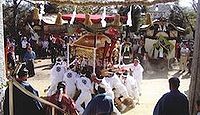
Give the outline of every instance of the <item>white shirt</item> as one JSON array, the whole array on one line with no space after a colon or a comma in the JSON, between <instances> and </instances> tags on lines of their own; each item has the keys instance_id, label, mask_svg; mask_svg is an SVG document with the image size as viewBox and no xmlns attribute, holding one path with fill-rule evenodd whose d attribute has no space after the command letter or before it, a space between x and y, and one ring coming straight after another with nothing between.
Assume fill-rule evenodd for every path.
<instances>
[{"instance_id":1,"label":"white shirt","mask_svg":"<svg viewBox=\"0 0 200 115\"><path fill-rule=\"evenodd\" d=\"M132 76L127 76L127 78L123 81L125 81L124 84L126 86L128 93L130 97L136 97L134 96L138 93L138 89L136 81Z\"/></svg>"},{"instance_id":2,"label":"white shirt","mask_svg":"<svg viewBox=\"0 0 200 115\"><path fill-rule=\"evenodd\" d=\"M123 85L119 77L115 74L111 77L106 77L105 80L109 83L111 88L116 90L112 91L114 92L116 98L117 97L123 96L124 98L128 97L128 92L124 84Z\"/></svg>"},{"instance_id":3,"label":"white shirt","mask_svg":"<svg viewBox=\"0 0 200 115\"><path fill-rule=\"evenodd\" d=\"M49 89L47 93L47 96L50 96L56 92L58 83L62 81L63 79L64 74L66 70L64 66L59 64L57 66L57 63L56 63L51 70L50 76L51 82L50 88Z\"/></svg>"},{"instance_id":4,"label":"white shirt","mask_svg":"<svg viewBox=\"0 0 200 115\"><path fill-rule=\"evenodd\" d=\"M143 72L144 70L142 66L138 63L138 65L136 66L132 63L131 65L130 63L130 68L132 72L133 77L137 80L142 80L143 76Z\"/></svg>"},{"instance_id":5,"label":"white shirt","mask_svg":"<svg viewBox=\"0 0 200 115\"><path fill-rule=\"evenodd\" d=\"M109 83L106 81L105 77L104 77L101 82L100 84L95 84L95 87L97 90L99 85L104 88L107 94L112 97L113 100L114 98L114 92L113 92L111 87Z\"/></svg>"},{"instance_id":6,"label":"white shirt","mask_svg":"<svg viewBox=\"0 0 200 115\"><path fill-rule=\"evenodd\" d=\"M161 46L159 49L159 57L162 58L164 57L163 52L163 48Z\"/></svg>"},{"instance_id":7,"label":"white shirt","mask_svg":"<svg viewBox=\"0 0 200 115\"><path fill-rule=\"evenodd\" d=\"M57 63L56 63L51 70L51 75L50 75L52 80L54 80L51 82L59 81L57 83L62 81L63 79L64 74L66 71L66 70L65 66L58 64L57 66Z\"/></svg>"},{"instance_id":8,"label":"white shirt","mask_svg":"<svg viewBox=\"0 0 200 115\"><path fill-rule=\"evenodd\" d=\"M189 49L188 48L184 48L182 47L180 52L181 54L181 56L187 56L188 52L189 54Z\"/></svg>"},{"instance_id":9,"label":"white shirt","mask_svg":"<svg viewBox=\"0 0 200 115\"><path fill-rule=\"evenodd\" d=\"M21 42L22 48L26 49L24 48L26 48L28 43L27 40L22 40Z\"/></svg>"},{"instance_id":10,"label":"white shirt","mask_svg":"<svg viewBox=\"0 0 200 115\"><path fill-rule=\"evenodd\" d=\"M66 91L68 95L69 96L72 98L73 98L76 92L76 86L78 77L76 72L73 71L69 69L70 70L67 70L64 74L63 81L64 81L66 86L65 91L66 89L65 93Z\"/></svg>"},{"instance_id":11,"label":"white shirt","mask_svg":"<svg viewBox=\"0 0 200 115\"><path fill-rule=\"evenodd\" d=\"M67 89L71 89L69 90L73 89L71 88L76 89L76 86L75 85L77 81L78 77L77 78L77 73L71 70L67 70L64 74L63 80L66 84Z\"/></svg>"},{"instance_id":12,"label":"white shirt","mask_svg":"<svg viewBox=\"0 0 200 115\"><path fill-rule=\"evenodd\" d=\"M77 79L77 88L81 90L81 92L87 92L92 93L92 92L93 89L92 84L89 78L85 77L79 77L81 78Z\"/></svg>"}]
</instances>

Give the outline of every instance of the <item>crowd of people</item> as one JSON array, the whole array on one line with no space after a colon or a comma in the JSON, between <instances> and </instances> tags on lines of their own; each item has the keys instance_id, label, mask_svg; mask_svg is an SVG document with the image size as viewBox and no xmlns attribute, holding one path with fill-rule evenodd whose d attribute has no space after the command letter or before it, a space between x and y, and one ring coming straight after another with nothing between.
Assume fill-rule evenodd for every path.
<instances>
[{"instance_id":1,"label":"crowd of people","mask_svg":"<svg viewBox=\"0 0 200 115\"><path fill-rule=\"evenodd\" d=\"M56 110L56 115L63 115L65 112L71 115L119 115L127 110L136 106L139 102L139 97L141 94L141 85L143 69L139 63L139 59L135 59L131 64L120 67L112 67L105 69L101 68L97 68L95 73L93 73L92 68L86 66L79 68L80 66L71 65L68 67L66 66L66 62L59 57L51 70L51 83L47 91L47 100L51 102L60 107L63 111ZM169 79L169 87L170 91L162 96L157 103L154 108L153 115L189 115L189 103L187 97L182 93L178 89L180 85L180 81L178 77L173 77ZM26 115L30 113L40 115L48 115L52 112L50 108L44 106L40 102L25 94L14 85L13 93L14 99L14 115ZM16 80L20 84L27 90L38 97L38 91L33 88L27 81L28 75L28 71L24 63L19 70ZM9 115L9 88L7 88L5 94L5 98L3 107L4 109L4 115ZM199 115L200 101L197 99L196 105L197 115Z\"/></svg>"},{"instance_id":2,"label":"crowd of people","mask_svg":"<svg viewBox=\"0 0 200 115\"><path fill-rule=\"evenodd\" d=\"M88 66L79 66L71 64L68 68L66 65L66 62L58 58L54 66L52 67L50 77L51 75L51 84L47 91L47 96L51 97L51 96L55 94L57 90L57 84L61 82L65 83L65 92L72 100L73 98L75 103L75 107L80 115L93 111L99 112L104 111L106 114L106 110L108 113L113 112L119 114L127 109L131 107L135 107L136 104L139 104L139 97L141 94L141 85L143 74L143 68L140 64L138 59L135 59L134 62L128 65L125 65L119 68L112 67L105 69L101 68L97 68L95 73L93 73L92 67ZM94 103L94 102L103 104L100 97L103 97L107 99L111 99L111 101L107 101L108 105L107 106L112 105L112 108L104 108L99 107L96 108L90 104ZM95 108L95 110L90 110L88 109ZM89 115L91 114L86 114Z\"/></svg>"},{"instance_id":3,"label":"crowd of people","mask_svg":"<svg viewBox=\"0 0 200 115\"><path fill-rule=\"evenodd\" d=\"M92 68L92 67L87 65L91 65L86 57L75 58L71 65L67 65L67 61L57 57L62 56L66 58L66 41L61 41L57 40L54 36L50 36L48 40L44 40L40 41L41 45L41 51L34 51L34 44L29 40L25 37L22 37L20 47L20 54L18 58L16 55L16 47L15 42L10 39L7 40L6 48L8 68L12 70L15 66L17 61L25 62L25 69L19 71L17 81L28 90L34 94L38 96L37 91L31 87L31 85L26 82L27 77L32 77L35 75L34 66L34 59L41 57L45 58L50 54L52 65L50 76L51 80L51 84L47 90L47 100L57 105L61 108L66 112L70 113L70 115L74 115L78 114L83 115L106 114L110 115L111 113L119 115L124 112L129 108L133 108L140 103L139 99L142 94L141 91L142 90L141 85L143 77L143 72L148 69L146 65L146 61L148 61L148 54L145 49L144 45L144 41L142 39L137 43L132 45L126 39L123 44L122 55L124 59L126 56L137 57L133 62L127 64L115 66L106 65L106 69L97 67L94 74ZM184 107L185 115L188 115L188 102L186 97L178 91L180 81L175 78L169 80L170 86L171 91L162 97L158 102L156 106L153 115L162 115L161 113L171 112L170 115L182 115L184 114L178 114L179 110L176 114L172 114L174 111L170 108L163 109L163 106L172 106L169 104L174 104L174 102L166 102L165 99L170 101L174 99L173 95L177 95L177 99L180 99L180 102L176 102L183 105L178 105L173 108L179 106L181 111ZM36 115L45 114L41 103L27 96L14 87L14 100L24 99L30 101L24 102L24 105L28 104L32 106L31 108L36 110ZM179 50L179 58L177 58L180 63L180 71L185 72L187 67L188 62L191 51L186 44L181 44ZM7 115L9 114L8 107L8 91L6 91L6 99L4 103L4 114ZM16 115L25 115L28 113L20 113L22 108L18 108L21 103L19 105L18 101L14 101L14 105L16 105ZM64 114L57 111L58 115ZM28 105L26 110L29 110ZM126 62L122 59L123 63ZM190 68L188 70L190 73ZM23 94L23 98L21 96ZM128 48L133 47L130 49ZM185 106L182 108L180 107Z\"/></svg>"}]
</instances>

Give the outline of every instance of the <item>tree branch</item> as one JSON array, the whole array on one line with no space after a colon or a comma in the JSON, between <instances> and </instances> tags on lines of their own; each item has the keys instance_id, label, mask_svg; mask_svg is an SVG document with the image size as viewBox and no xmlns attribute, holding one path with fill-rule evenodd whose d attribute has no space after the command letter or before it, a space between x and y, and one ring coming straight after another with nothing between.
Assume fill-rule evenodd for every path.
<instances>
[{"instance_id":1,"label":"tree branch","mask_svg":"<svg viewBox=\"0 0 200 115\"><path fill-rule=\"evenodd\" d=\"M33 5L34 5L36 4L28 0L22 0L29 3Z\"/></svg>"},{"instance_id":2,"label":"tree branch","mask_svg":"<svg viewBox=\"0 0 200 115\"><path fill-rule=\"evenodd\" d=\"M175 6L180 12L185 20L185 23L186 21L189 25L192 31L195 32L195 30L191 23L190 22L187 15L186 17L182 10L179 6Z\"/></svg>"}]
</instances>

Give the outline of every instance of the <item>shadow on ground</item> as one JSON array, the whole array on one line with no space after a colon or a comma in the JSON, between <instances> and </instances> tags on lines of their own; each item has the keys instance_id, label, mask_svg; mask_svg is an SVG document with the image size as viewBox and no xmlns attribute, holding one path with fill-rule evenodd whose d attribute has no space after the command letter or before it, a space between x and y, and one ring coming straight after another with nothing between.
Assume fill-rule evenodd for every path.
<instances>
[{"instance_id":1,"label":"shadow on ground","mask_svg":"<svg viewBox=\"0 0 200 115\"><path fill-rule=\"evenodd\" d=\"M144 66L144 68L147 68L145 72L144 73L144 79L167 79L168 77L168 70L169 72L168 67L168 65L166 61L162 60L154 59L155 60L150 60L148 64L147 62L146 65L147 67Z\"/></svg>"}]
</instances>

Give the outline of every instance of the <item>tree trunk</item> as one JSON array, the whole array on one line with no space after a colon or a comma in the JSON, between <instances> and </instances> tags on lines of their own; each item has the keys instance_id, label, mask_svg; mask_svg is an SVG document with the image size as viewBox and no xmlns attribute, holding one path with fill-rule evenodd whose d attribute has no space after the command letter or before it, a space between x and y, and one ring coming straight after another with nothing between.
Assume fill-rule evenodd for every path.
<instances>
[{"instance_id":1,"label":"tree trunk","mask_svg":"<svg viewBox=\"0 0 200 115\"><path fill-rule=\"evenodd\" d=\"M4 78L6 74L5 71L5 59L4 44L4 36L3 32L4 34L3 29L3 13L2 2L4 1L0 0L0 53L1 51L0 60L0 85L3 81L2 78Z\"/></svg>"},{"instance_id":2,"label":"tree trunk","mask_svg":"<svg viewBox=\"0 0 200 115\"><path fill-rule=\"evenodd\" d=\"M198 7L197 18L197 22L195 38L194 50L193 54L192 71L190 86L189 93L190 110L190 115L196 115L196 111L197 112L195 107L196 103L197 100L200 99L200 51L199 53L200 49L200 0L198 0Z\"/></svg>"}]
</instances>

